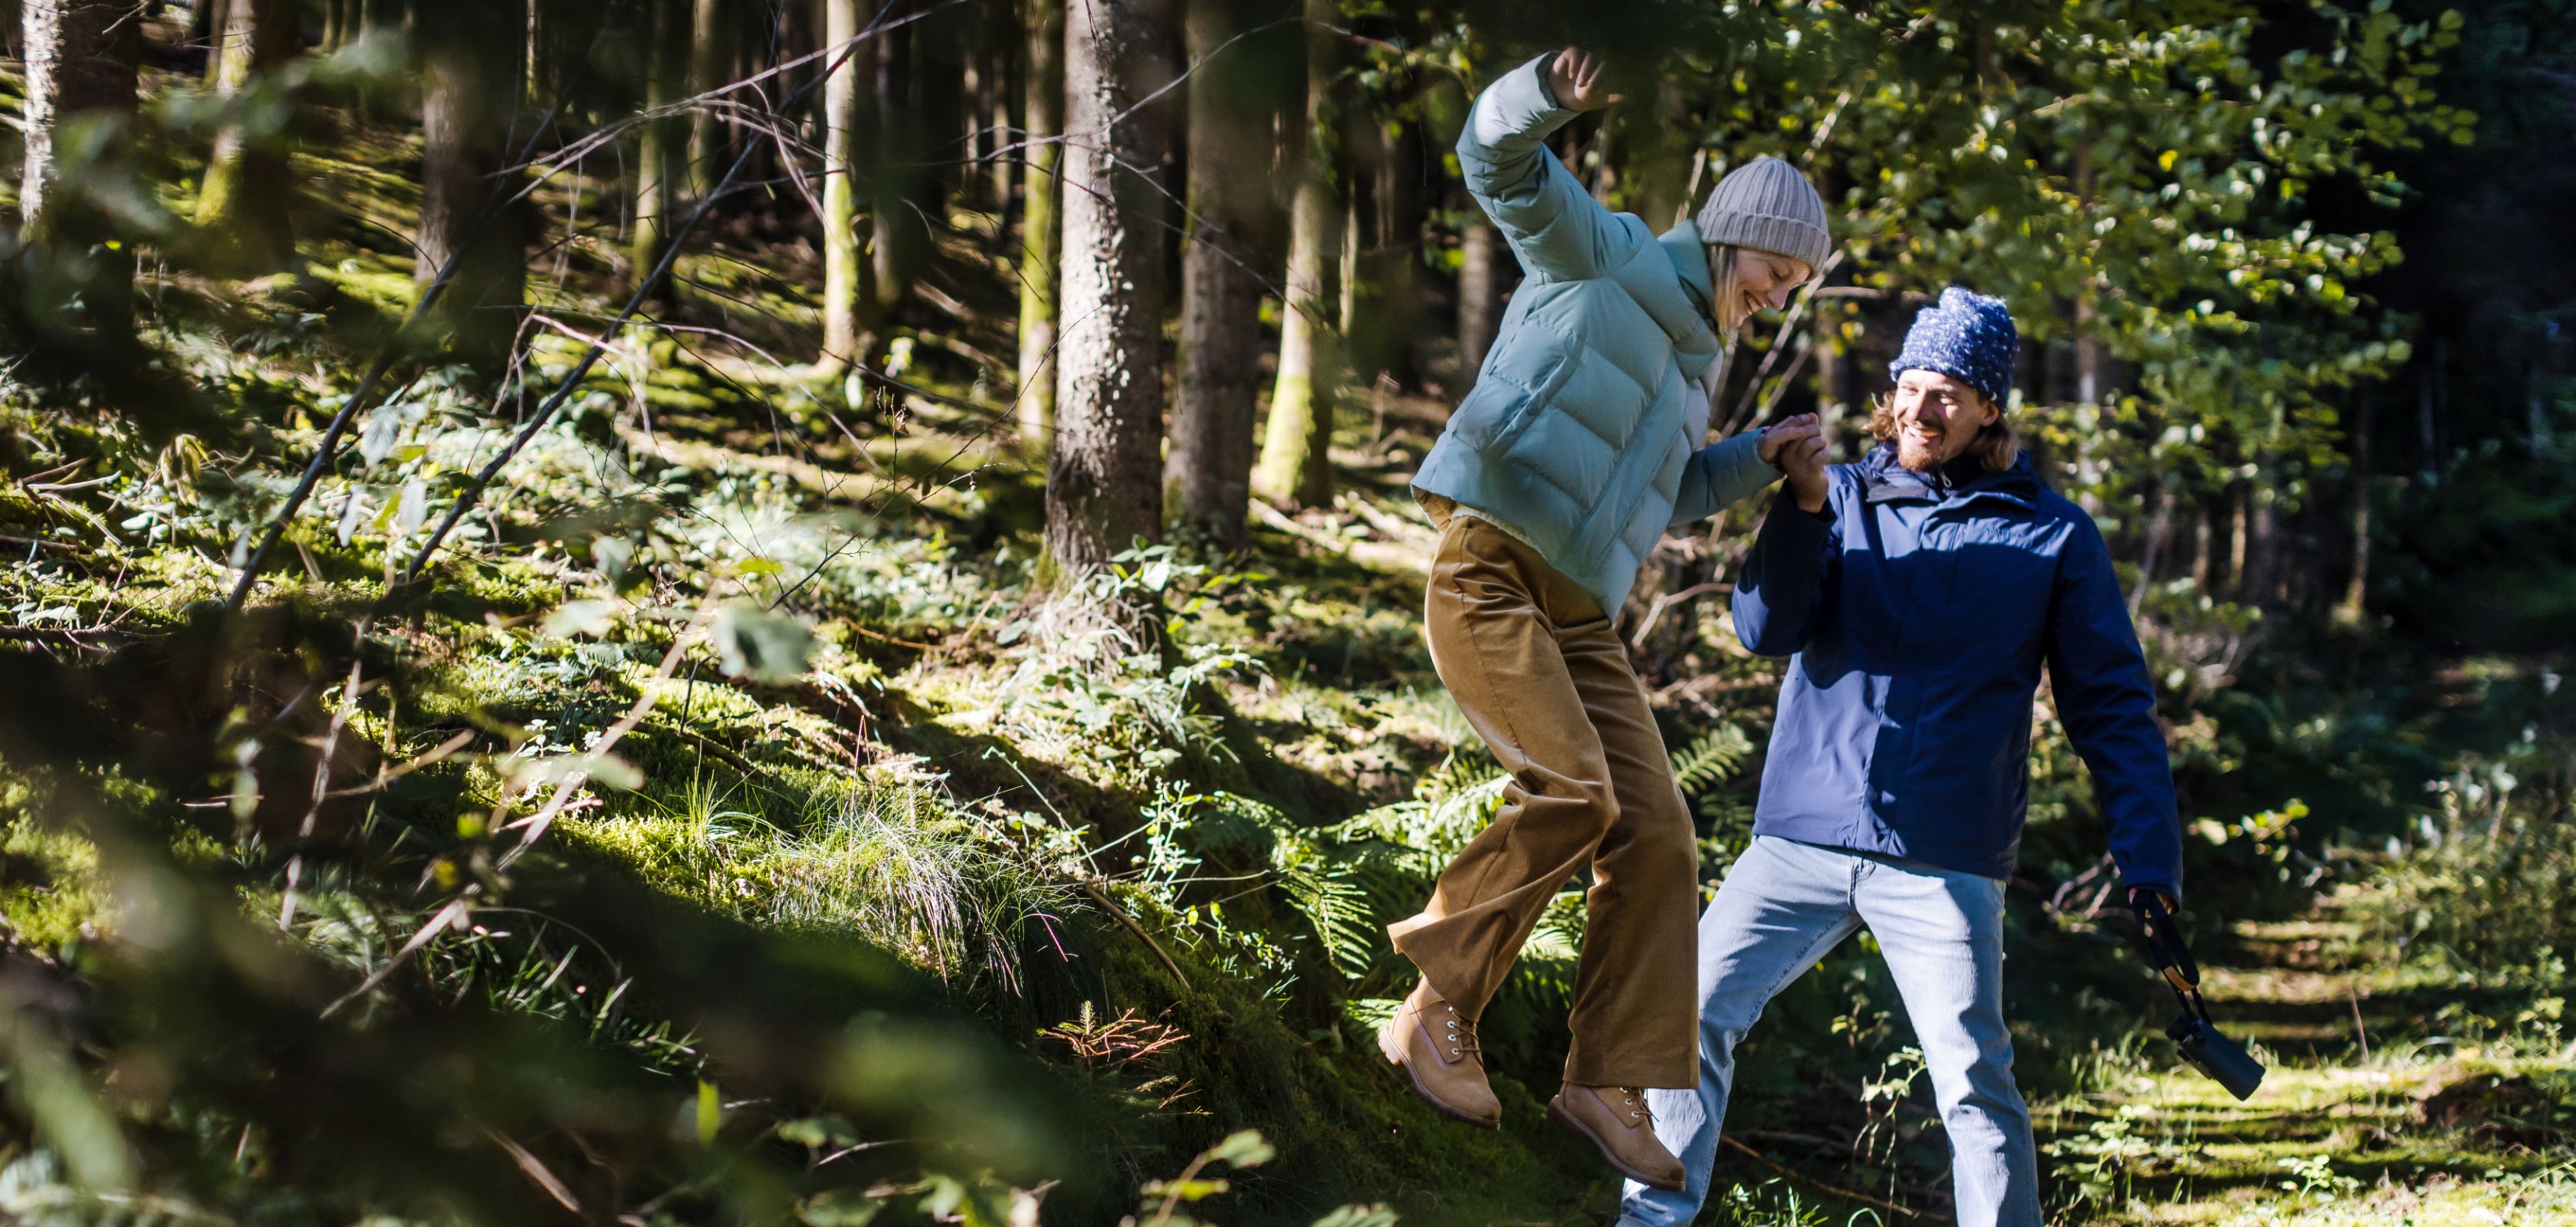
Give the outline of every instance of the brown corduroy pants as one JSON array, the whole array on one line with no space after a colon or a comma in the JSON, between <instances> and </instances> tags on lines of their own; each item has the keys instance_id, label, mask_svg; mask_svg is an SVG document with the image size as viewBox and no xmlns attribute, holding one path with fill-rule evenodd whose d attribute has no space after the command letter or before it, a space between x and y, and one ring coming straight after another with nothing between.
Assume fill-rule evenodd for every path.
<instances>
[{"instance_id":1,"label":"brown corduroy pants","mask_svg":"<svg viewBox=\"0 0 2576 1227\"><path fill-rule=\"evenodd\" d=\"M1589 864L1593 876L1571 1017L1566 1081L1583 1085L1689 1088L1697 1086L1695 982L1697 842L1642 687L1600 602L1514 537L1481 518L1450 514L1447 499L1426 498L1436 520L1446 517L1426 597L1426 634L1438 675L1510 777L1497 818L1443 871L1423 912L1388 927L1395 947L1411 959L1437 993L1471 1018L1479 1015L1507 973L1550 898Z\"/></svg>"}]
</instances>

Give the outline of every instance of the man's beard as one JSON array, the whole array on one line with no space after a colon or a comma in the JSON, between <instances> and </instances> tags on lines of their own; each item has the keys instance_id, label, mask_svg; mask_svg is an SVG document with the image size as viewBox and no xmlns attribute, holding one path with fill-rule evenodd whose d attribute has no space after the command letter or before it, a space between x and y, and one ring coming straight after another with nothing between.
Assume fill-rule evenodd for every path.
<instances>
[{"instance_id":1,"label":"man's beard","mask_svg":"<svg viewBox=\"0 0 2576 1227\"><path fill-rule=\"evenodd\" d=\"M1945 460L1933 448L1925 445L1915 438L1910 431L1900 431L1897 441L1897 460L1900 466L1914 472L1929 472L1939 467Z\"/></svg>"}]
</instances>

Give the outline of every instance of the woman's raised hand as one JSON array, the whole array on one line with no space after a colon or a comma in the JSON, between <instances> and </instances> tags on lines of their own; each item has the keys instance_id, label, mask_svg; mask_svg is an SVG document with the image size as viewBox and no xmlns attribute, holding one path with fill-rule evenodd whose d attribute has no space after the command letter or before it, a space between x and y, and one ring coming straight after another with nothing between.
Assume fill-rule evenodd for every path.
<instances>
[{"instance_id":1,"label":"woman's raised hand","mask_svg":"<svg viewBox=\"0 0 2576 1227\"><path fill-rule=\"evenodd\" d=\"M1557 54L1549 68L1546 83L1559 106L1578 112L1594 111L1623 100L1622 96L1608 92L1601 78L1603 64L1601 60L1577 48L1569 46Z\"/></svg>"}]
</instances>

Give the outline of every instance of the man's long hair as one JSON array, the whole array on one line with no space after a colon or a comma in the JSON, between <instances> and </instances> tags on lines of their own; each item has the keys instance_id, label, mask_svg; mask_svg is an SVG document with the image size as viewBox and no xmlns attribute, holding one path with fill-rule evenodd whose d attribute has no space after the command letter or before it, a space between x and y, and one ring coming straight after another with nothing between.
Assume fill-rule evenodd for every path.
<instances>
[{"instance_id":1,"label":"man's long hair","mask_svg":"<svg viewBox=\"0 0 2576 1227\"><path fill-rule=\"evenodd\" d=\"M1997 415L1963 451L1963 455L1976 456L1985 471L1999 472L2011 469L2019 458L2020 446L2005 406L1996 405ZM1895 443L1900 430L1889 395L1881 394L1872 400L1868 424L1869 433L1881 443Z\"/></svg>"}]
</instances>

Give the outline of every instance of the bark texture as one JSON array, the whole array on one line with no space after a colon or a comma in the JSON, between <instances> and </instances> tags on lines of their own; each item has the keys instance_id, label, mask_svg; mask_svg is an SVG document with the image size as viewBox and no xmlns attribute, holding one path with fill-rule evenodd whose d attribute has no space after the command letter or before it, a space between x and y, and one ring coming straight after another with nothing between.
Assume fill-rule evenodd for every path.
<instances>
[{"instance_id":1,"label":"bark texture","mask_svg":"<svg viewBox=\"0 0 2576 1227\"><path fill-rule=\"evenodd\" d=\"M459 360L495 376L505 364L523 312L529 208L506 200L518 184L497 177L511 159L512 129L522 91L527 0L457 0L423 37L423 201L415 281L424 290L452 260L457 267L426 321Z\"/></svg>"},{"instance_id":2,"label":"bark texture","mask_svg":"<svg viewBox=\"0 0 2576 1227\"><path fill-rule=\"evenodd\" d=\"M1293 204L1280 353L1263 446L1252 484L1256 495L1285 507L1320 505L1330 500L1331 478L1328 450L1333 424L1333 390L1338 363L1335 301L1330 292L1345 215L1336 193L1331 160L1316 146L1332 128L1331 86L1336 68L1338 8L1333 0L1307 0L1308 62L1303 128L1311 143L1299 171Z\"/></svg>"},{"instance_id":3,"label":"bark texture","mask_svg":"<svg viewBox=\"0 0 2576 1227\"><path fill-rule=\"evenodd\" d=\"M41 326L113 345L130 341L135 249L131 242L116 242L111 218L82 193L87 161L107 148L136 112L139 28L131 18L131 0L26 0L21 12L25 71L24 154L20 184L22 267L29 308Z\"/></svg>"},{"instance_id":4,"label":"bark texture","mask_svg":"<svg viewBox=\"0 0 2576 1227\"><path fill-rule=\"evenodd\" d=\"M1024 78L1024 148L1027 168L1023 190L1017 425L1023 451L1041 456L1051 447L1055 429L1058 274L1058 204L1061 198L1064 19L1063 0L1027 0Z\"/></svg>"},{"instance_id":5,"label":"bark texture","mask_svg":"<svg viewBox=\"0 0 2576 1227\"><path fill-rule=\"evenodd\" d=\"M1084 0L1065 6L1065 64L1067 147L1064 184L1062 339L1058 360L1058 420L1046 487L1046 544L1054 578L1061 581L1091 573L1140 537L1159 537L1161 515L1162 326L1165 223L1163 174L1171 140L1165 108L1144 101L1173 80L1169 0Z\"/></svg>"},{"instance_id":6,"label":"bark texture","mask_svg":"<svg viewBox=\"0 0 2576 1227\"><path fill-rule=\"evenodd\" d=\"M1190 59L1204 68L1191 77L1189 89L1188 183L1189 236L1184 245L1179 367L1165 489L1179 519L1230 550L1244 541L1260 380L1262 261L1270 210L1266 182L1269 109L1242 84L1246 74L1217 71L1215 58L1243 25L1230 0L1190 0L1185 25Z\"/></svg>"}]
</instances>

